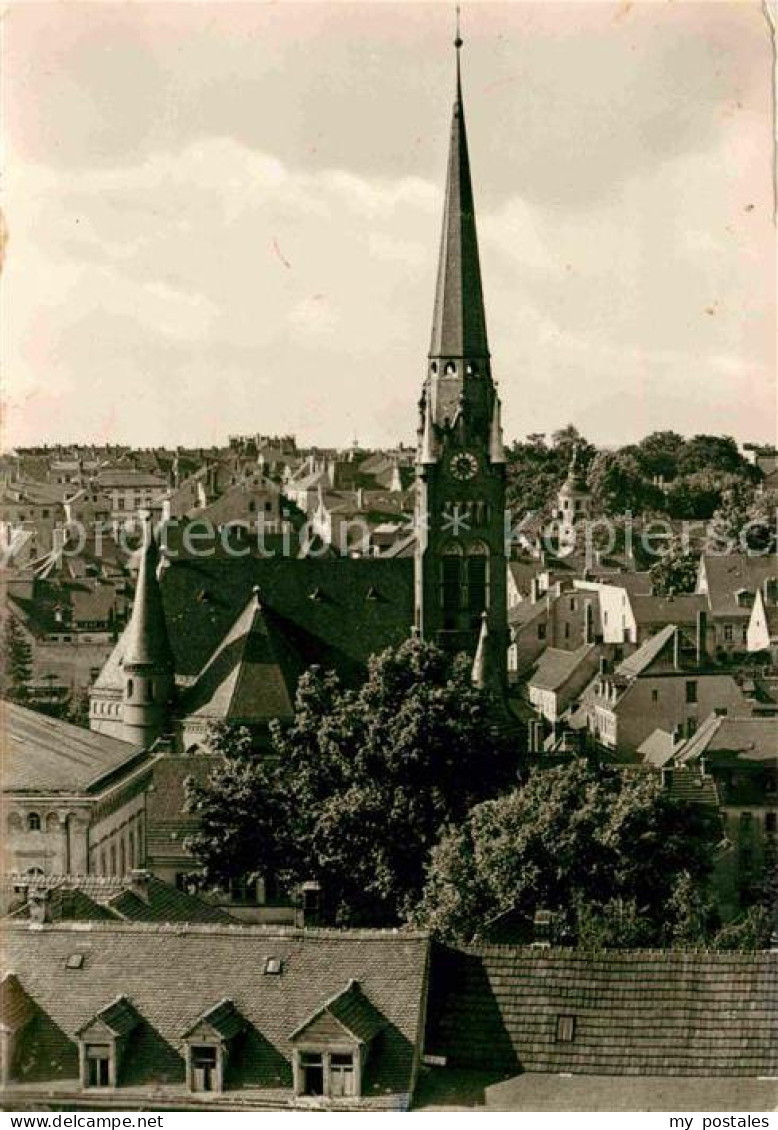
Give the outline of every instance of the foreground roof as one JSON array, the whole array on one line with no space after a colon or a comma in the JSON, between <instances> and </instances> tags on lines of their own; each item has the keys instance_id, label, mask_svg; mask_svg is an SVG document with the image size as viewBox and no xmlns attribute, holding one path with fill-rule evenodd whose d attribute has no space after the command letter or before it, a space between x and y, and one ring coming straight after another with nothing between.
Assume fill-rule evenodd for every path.
<instances>
[{"instance_id":1,"label":"foreground roof","mask_svg":"<svg viewBox=\"0 0 778 1130\"><path fill-rule=\"evenodd\" d=\"M102 779L122 768L131 768L144 757L136 746L33 711L18 705L3 701L0 705L0 740L3 758L3 792L71 793L86 792L98 785Z\"/></svg>"},{"instance_id":2,"label":"foreground roof","mask_svg":"<svg viewBox=\"0 0 778 1130\"><path fill-rule=\"evenodd\" d=\"M221 1002L230 1001L244 1021L254 1051L244 1064L242 1086L262 1086L263 1074L288 1075L293 1048L290 1036L326 1003L338 997L349 978L354 978L383 1022L381 1055L369 1061L363 1094L367 1097L407 1096L411 1088L414 1059L426 988L428 937L422 932L306 930L253 927L120 925L97 923L87 926L4 927L4 957L22 989L66 1041L74 1041L78 1032L120 995L127 998L142 1021L144 1047L149 1056L160 1055L160 1071L170 1070L172 1059L181 1071L185 1035ZM270 958L280 961L280 973L265 972ZM84 956L79 968L67 962L75 953Z\"/></svg>"}]
</instances>

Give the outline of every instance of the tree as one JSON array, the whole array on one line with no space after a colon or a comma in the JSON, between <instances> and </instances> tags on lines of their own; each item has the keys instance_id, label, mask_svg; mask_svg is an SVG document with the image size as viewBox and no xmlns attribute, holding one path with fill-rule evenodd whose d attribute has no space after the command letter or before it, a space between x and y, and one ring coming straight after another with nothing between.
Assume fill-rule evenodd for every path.
<instances>
[{"instance_id":1,"label":"tree","mask_svg":"<svg viewBox=\"0 0 778 1130\"><path fill-rule=\"evenodd\" d=\"M752 476L754 471L753 466L741 456L737 443L732 437L700 434L687 441L679 455L678 470L680 474L685 475L704 471L732 473Z\"/></svg>"},{"instance_id":2,"label":"tree","mask_svg":"<svg viewBox=\"0 0 778 1130\"><path fill-rule=\"evenodd\" d=\"M33 668L32 651L29 641L15 616L10 613L6 615L3 631L3 672L4 694L10 701L25 702L28 696L28 685L32 677Z\"/></svg>"},{"instance_id":3,"label":"tree","mask_svg":"<svg viewBox=\"0 0 778 1130\"><path fill-rule=\"evenodd\" d=\"M678 433L669 430L654 432L645 437L637 446L637 453L639 464L644 475L650 478L658 476L669 482L676 477L680 460L685 448L685 438Z\"/></svg>"},{"instance_id":4,"label":"tree","mask_svg":"<svg viewBox=\"0 0 778 1130\"><path fill-rule=\"evenodd\" d=\"M608 768L593 768L580 760L552 769L534 771L522 788L477 806L463 824L450 828L434 851L416 920L447 940L465 944L478 938L487 920L511 908L530 915L539 908L555 911L575 933L590 940L608 937L611 944L660 944L672 938L686 912L677 897L679 883L687 874L696 886L708 876L712 848L720 836L719 824L701 808L684 804L669 794L655 775Z\"/></svg>"},{"instance_id":5,"label":"tree","mask_svg":"<svg viewBox=\"0 0 778 1130\"><path fill-rule=\"evenodd\" d=\"M661 491L644 479L634 452L599 452L593 460L589 469L588 482L596 509L602 513L614 516L630 511L634 513L647 509L659 509L663 504L663 496Z\"/></svg>"},{"instance_id":6,"label":"tree","mask_svg":"<svg viewBox=\"0 0 778 1130\"><path fill-rule=\"evenodd\" d=\"M673 542L663 556L648 569L653 592L658 595L691 593L695 591L697 580L699 557L681 546L678 542Z\"/></svg>"},{"instance_id":7,"label":"tree","mask_svg":"<svg viewBox=\"0 0 778 1130\"><path fill-rule=\"evenodd\" d=\"M334 917L340 922L400 923L421 894L429 854L445 825L463 821L472 806L515 781L518 754L494 717L491 697L471 684L469 662L451 659L434 645L413 639L370 660L367 682L357 691L344 690L336 675L313 668L300 679L291 726L273 726L273 760L259 754L246 733L222 732L220 739L226 765L203 784L192 781L188 788L190 810L198 814L201 829L190 842L209 879L222 882L245 875L274 873L288 885L314 877L321 882Z\"/></svg>"}]
</instances>

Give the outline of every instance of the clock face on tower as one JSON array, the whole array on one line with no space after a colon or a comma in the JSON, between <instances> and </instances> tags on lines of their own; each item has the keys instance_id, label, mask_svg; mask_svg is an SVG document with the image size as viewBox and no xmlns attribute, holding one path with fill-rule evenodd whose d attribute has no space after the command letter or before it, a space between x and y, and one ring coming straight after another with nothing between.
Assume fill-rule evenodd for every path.
<instances>
[{"instance_id":1,"label":"clock face on tower","mask_svg":"<svg viewBox=\"0 0 778 1130\"><path fill-rule=\"evenodd\" d=\"M468 452L461 452L454 455L450 462L450 470L453 476L462 481L471 479L477 474L479 466L478 461L474 455Z\"/></svg>"}]
</instances>

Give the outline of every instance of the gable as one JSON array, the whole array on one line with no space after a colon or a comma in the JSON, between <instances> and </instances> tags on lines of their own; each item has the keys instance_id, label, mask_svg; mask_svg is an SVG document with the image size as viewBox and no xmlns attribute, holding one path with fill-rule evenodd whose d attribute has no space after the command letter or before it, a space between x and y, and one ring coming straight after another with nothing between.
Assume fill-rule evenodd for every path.
<instances>
[{"instance_id":1,"label":"gable","mask_svg":"<svg viewBox=\"0 0 778 1130\"><path fill-rule=\"evenodd\" d=\"M356 1047L359 1043L356 1037L334 1016L328 1010L324 1010L309 1023L299 1030L291 1037L295 1043L301 1043L325 1046L335 1043L348 1043Z\"/></svg>"}]
</instances>

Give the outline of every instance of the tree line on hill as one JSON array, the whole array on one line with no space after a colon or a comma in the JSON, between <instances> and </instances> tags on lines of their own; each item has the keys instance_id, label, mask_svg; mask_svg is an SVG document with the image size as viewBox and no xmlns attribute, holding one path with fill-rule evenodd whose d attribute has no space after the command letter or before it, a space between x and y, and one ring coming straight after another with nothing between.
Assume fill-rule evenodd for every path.
<instances>
[{"instance_id":1,"label":"tree line on hill","mask_svg":"<svg viewBox=\"0 0 778 1130\"><path fill-rule=\"evenodd\" d=\"M741 455L735 440L730 437L699 434L688 439L670 430L651 433L638 443L611 450L598 450L571 425L547 437L537 432L509 447L507 467L508 506L514 511L547 511L554 506L556 495L567 474L573 449L578 448L579 464L585 474L596 514L615 517L625 513L663 515L673 519L707 520L720 516L723 526L739 530L747 521L775 512L778 497L757 497L757 488L763 477L761 471Z\"/></svg>"}]
</instances>

